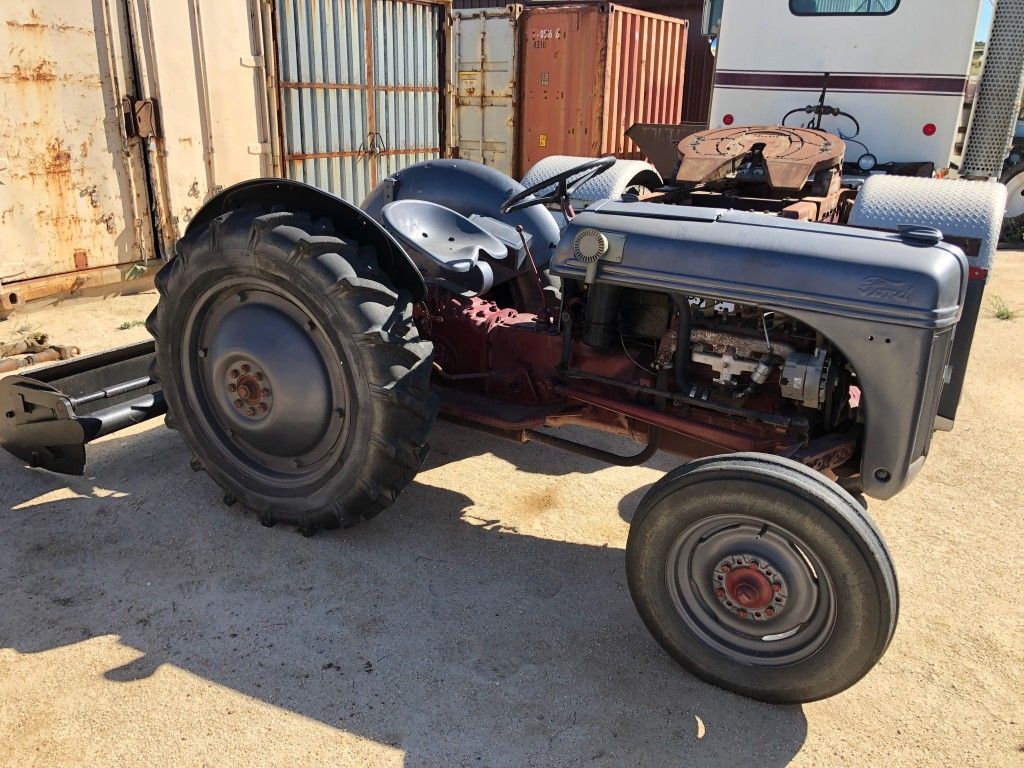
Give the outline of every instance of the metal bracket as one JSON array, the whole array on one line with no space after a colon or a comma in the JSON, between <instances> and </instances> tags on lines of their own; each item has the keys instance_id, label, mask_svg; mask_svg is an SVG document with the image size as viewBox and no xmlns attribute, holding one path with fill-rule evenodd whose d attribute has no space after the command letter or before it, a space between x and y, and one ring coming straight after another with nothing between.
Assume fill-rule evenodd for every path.
<instances>
[{"instance_id":1,"label":"metal bracket","mask_svg":"<svg viewBox=\"0 0 1024 768\"><path fill-rule=\"evenodd\" d=\"M128 138L157 138L161 136L161 129L157 99L144 99L138 100L126 95L122 100L126 134Z\"/></svg>"}]
</instances>

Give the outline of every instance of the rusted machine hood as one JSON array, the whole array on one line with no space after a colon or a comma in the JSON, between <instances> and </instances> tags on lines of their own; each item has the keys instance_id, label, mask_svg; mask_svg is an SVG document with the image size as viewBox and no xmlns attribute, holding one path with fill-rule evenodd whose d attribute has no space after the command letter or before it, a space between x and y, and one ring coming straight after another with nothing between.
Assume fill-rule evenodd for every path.
<instances>
[{"instance_id":1,"label":"rusted machine hood","mask_svg":"<svg viewBox=\"0 0 1024 768\"><path fill-rule=\"evenodd\" d=\"M701 183L721 178L731 171L759 145L764 145L761 150L767 182L775 190L800 190L812 173L841 164L845 150L845 141L833 135L816 129L775 126L740 126L706 130L690 135L679 142L678 147L681 163L675 179L682 182Z\"/></svg>"}]
</instances>

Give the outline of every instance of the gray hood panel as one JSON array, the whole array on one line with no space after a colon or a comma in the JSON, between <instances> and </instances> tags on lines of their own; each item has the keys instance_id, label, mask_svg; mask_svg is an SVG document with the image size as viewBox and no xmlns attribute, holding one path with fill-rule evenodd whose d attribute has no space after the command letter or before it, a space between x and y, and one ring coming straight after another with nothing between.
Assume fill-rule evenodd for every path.
<instances>
[{"instance_id":1,"label":"gray hood panel","mask_svg":"<svg viewBox=\"0 0 1024 768\"><path fill-rule=\"evenodd\" d=\"M586 273L586 265L572 257L572 240L580 229L589 227L626 236L621 263L601 262L597 280L601 282L731 300L789 312L813 312L932 329L956 324L967 283L968 263L959 248L943 243L922 246L904 242L899 235L833 225L802 222L752 213L660 204L604 202L585 210L569 224L550 266L555 274L580 279Z\"/></svg>"}]
</instances>

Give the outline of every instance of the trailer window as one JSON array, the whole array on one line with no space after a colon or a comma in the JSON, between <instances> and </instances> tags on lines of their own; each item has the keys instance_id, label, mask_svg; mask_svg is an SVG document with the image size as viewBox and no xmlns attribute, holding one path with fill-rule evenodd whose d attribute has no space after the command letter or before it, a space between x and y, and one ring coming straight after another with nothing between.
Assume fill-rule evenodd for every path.
<instances>
[{"instance_id":1,"label":"trailer window","mask_svg":"<svg viewBox=\"0 0 1024 768\"><path fill-rule=\"evenodd\" d=\"M895 11L899 4L900 0L790 0L790 11L796 15L805 15L809 16L822 15L887 15Z\"/></svg>"}]
</instances>

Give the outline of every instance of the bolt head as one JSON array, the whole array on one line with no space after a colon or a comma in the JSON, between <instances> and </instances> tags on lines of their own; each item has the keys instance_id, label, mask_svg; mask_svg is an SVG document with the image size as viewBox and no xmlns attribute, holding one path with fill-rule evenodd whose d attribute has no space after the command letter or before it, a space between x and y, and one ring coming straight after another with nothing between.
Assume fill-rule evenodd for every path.
<instances>
[{"instance_id":1,"label":"bolt head","mask_svg":"<svg viewBox=\"0 0 1024 768\"><path fill-rule=\"evenodd\" d=\"M248 373L251 371L251 367L247 364L242 364L240 367L242 372L244 373Z\"/></svg>"},{"instance_id":2,"label":"bolt head","mask_svg":"<svg viewBox=\"0 0 1024 768\"><path fill-rule=\"evenodd\" d=\"M239 378L240 374L240 373L238 369L231 369L229 373L229 374L231 378L235 379Z\"/></svg>"},{"instance_id":3,"label":"bolt head","mask_svg":"<svg viewBox=\"0 0 1024 768\"><path fill-rule=\"evenodd\" d=\"M780 592L782 587L781 588L781 584L777 583L773 583L771 587L772 591L776 593Z\"/></svg>"},{"instance_id":4,"label":"bolt head","mask_svg":"<svg viewBox=\"0 0 1024 768\"><path fill-rule=\"evenodd\" d=\"M747 616L747 611L742 609L737 610L737 616L741 619L745 619Z\"/></svg>"},{"instance_id":5,"label":"bolt head","mask_svg":"<svg viewBox=\"0 0 1024 768\"><path fill-rule=\"evenodd\" d=\"M724 573L728 573L731 571L731 567L727 564L723 564L721 567L721 571Z\"/></svg>"},{"instance_id":6,"label":"bolt head","mask_svg":"<svg viewBox=\"0 0 1024 768\"><path fill-rule=\"evenodd\" d=\"M242 400L240 399L235 399L233 403L234 407L238 408L242 408L244 404Z\"/></svg>"},{"instance_id":7,"label":"bolt head","mask_svg":"<svg viewBox=\"0 0 1024 768\"><path fill-rule=\"evenodd\" d=\"M257 409L254 407L249 407L246 411L247 415L252 416L256 416L257 414Z\"/></svg>"},{"instance_id":8,"label":"bolt head","mask_svg":"<svg viewBox=\"0 0 1024 768\"><path fill-rule=\"evenodd\" d=\"M265 413L269 410L268 409L267 405L265 403L262 403L258 404L257 408L260 413Z\"/></svg>"},{"instance_id":9,"label":"bolt head","mask_svg":"<svg viewBox=\"0 0 1024 768\"><path fill-rule=\"evenodd\" d=\"M198 357L201 358L206 358L208 355L208 349L204 348L202 348L198 350Z\"/></svg>"},{"instance_id":10,"label":"bolt head","mask_svg":"<svg viewBox=\"0 0 1024 768\"><path fill-rule=\"evenodd\" d=\"M268 388L262 388L261 391L262 396L267 397L271 395L271 390Z\"/></svg>"},{"instance_id":11,"label":"bolt head","mask_svg":"<svg viewBox=\"0 0 1024 768\"><path fill-rule=\"evenodd\" d=\"M255 372L254 376L257 381L262 381L264 378L264 374L260 371L256 371L258 372Z\"/></svg>"},{"instance_id":12,"label":"bolt head","mask_svg":"<svg viewBox=\"0 0 1024 768\"><path fill-rule=\"evenodd\" d=\"M770 618L774 616L775 615L775 611L773 607L770 606L765 609L765 615Z\"/></svg>"},{"instance_id":13,"label":"bolt head","mask_svg":"<svg viewBox=\"0 0 1024 768\"><path fill-rule=\"evenodd\" d=\"M233 393L237 390L237 386L233 383L229 383L227 386L227 390L229 393Z\"/></svg>"}]
</instances>

